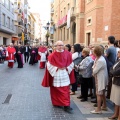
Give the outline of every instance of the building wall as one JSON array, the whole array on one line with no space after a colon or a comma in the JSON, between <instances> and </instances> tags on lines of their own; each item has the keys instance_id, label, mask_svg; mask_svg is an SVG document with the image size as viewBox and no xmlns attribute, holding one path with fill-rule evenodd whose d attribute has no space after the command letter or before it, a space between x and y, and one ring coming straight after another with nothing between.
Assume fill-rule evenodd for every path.
<instances>
[{"instance_id":1,"label":"building wall","mask_svg":"<svg viewBox=\"0 0 120 120\"><path fill-rule=\"evenodd\" d=\"M11 38L14 33L15 33L14 26L15 28L14 23L14 12L13 3L9 0L10 1L7 0L5 1L0 1L0 44L7 44L7 45L13 40ZM4 42L5 40L3 42L3 39L6 39L6 42Z\"/></svg>"},{"instance_id":2,"label":"building wall","mask_svg":"<svg viewBox=\"0 0 120 120\"><path fill-rule=\"evenodd\" d=\"M14 11L12 2L10 2L8 6L6 3L7 1L4 3L3 4L1 0L0 5L0 30L3 31L7 32L11 34L15 33L14 32ZM4 25L3 22L3 13L5 17ZM10 8L7 7L10 6ZM9 17L9 22L8 20Z\"/></svg>"},{"instance_id":3,"label":"building wall","mask_svg":"<svg viewBox=\"0 0 120 120\"><path fill-rule=\"evenodd\" d=\"M120 6L119 8L120 1L116 0L76 0L76 3L71 0L63 1L65 0L54 0L54 19L55 23L54 23L57 27L56 28L55 35L54 33L55 40L58 40L62 38L63 42L66 44L70 43L71 44L78 43L83 44L87 46L90 44L107 44L107 42L108 36L112 35L116 37L117 40L120 40ZM68 35L68 31L66 28L66 24L62 26L57 26L57 25L58 21L62 19L62 17L66 15L68 11L68 4L69 2L69 7L72 9L74 6L74 13L76 14L72 14L73 10L72 12L71 10L71 25L69 31L69 38ZM77 40L73 41L73 33L74 32L73 27L73 26L75 23L76 24L76 28L75 29L76 31L75 38ZM64 28L66 29L65 32L65 41L64 39L63 41L64 37L61 37L61 32L62 30L62 35L64 35ZM64 11L65 7L66 9L66 14Z\"/></svg>"}]
</instances>

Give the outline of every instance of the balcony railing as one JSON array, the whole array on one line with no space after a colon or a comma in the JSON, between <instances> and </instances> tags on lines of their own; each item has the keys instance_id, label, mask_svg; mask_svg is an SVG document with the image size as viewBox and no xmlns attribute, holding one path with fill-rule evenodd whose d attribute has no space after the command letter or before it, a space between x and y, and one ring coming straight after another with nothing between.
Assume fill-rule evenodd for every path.
<instances>
[{"instance_id":1,"label":"balcony railing","mask_svg":"<svg viewBox=\"0 0 120 120\"><path fill-rule=\"evenodd\" d=\"M31 22L29 20L28 25L32 26L31 25Z\"/></svg>"},{"instance_id":2,"label":"balcony railing","mask_svg":"<svg viewBox=\"0 0 120 120\"><path fill-rule=\"evenodd\" d=\"M21 37L22 36L22 32L20 33L18 33L18 37Z\"/></svg>"},{"instance_id":3,"label":"balcony railing","mask_svg":"<svg viewBox=\"0 0 120 120\"><path fill-rule=\"evenodd\" d=\"M18 26L19 25L23 26L23 21L19 21L21 22L18 22Z\"/></svg>"}]
</instances>

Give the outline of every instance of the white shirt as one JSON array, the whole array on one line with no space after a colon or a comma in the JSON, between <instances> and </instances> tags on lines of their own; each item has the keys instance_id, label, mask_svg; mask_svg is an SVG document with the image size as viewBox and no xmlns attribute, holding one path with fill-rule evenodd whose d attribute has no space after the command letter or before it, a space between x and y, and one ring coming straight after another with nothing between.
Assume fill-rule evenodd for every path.
<instances>
[{"instance_id":1,"label":"white shirt","mask_svg":"<svg viewBox=\"0 0 120 120\"><path fill-rule=\"evenodd\" d=\"M28 52L28 47L26 47L26 52Z\"/></svg>"}]
</instances>

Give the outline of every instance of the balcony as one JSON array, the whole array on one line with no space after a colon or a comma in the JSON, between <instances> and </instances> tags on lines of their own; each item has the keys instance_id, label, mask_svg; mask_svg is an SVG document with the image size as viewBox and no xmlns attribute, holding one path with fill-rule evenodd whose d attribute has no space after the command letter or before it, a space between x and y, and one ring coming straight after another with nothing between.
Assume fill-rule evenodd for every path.
<instances>
[{"instance_id":1,"label":"balcony","mask_svg":"<svg viewBox=\"0 0 120 120\"><path fill-rule=\"evenodd\" d=\"M52 0L51 5L52 8L54 5L54 0Z\"/></svg>"},{"instance_id":2,"label":"balcony","mask_svg":"<svg viewBox=\"0 0 120 120\"><path fill-rule=\"evenodd\" d=\"M16 13L19 15L22 15L22 10L17 8L17 6L14 11Z\"/></svg>"},{"instance_id":3,"label":"balcony","mask_svg":"<svg viewBox=\"0 0 120 120\"><path fill-rule=\"evenodd\" d=\"M24 26L23 21L19 21L18 23L18 27L24 28Z\"/></svg>"},{"instance_id":4,"label":"balcony","mask_svg":"<svg viewBox=\"0 0 120 120\"><path fill-rule=\"evenodd\" d=\"M22 15L22 10L20 9L18 9L18 15Z\"/></svg>"},{"instance_id":5,"label":"balcony","mask_svg":"<svg viewBox=\"0 0 120 120\"><path fill-rule=\"evenodd\" d=\"M18 33L18 37L21 37L22 36L22 32L20 33Z\"/></svg>"},{"instance_id":6,"label":"balcony","mask_svg":"<svg viewBox=\"0 0 120 120\"><path fill-rule=\"evenodd\" d=\"M52 17L50 23L53 24L54 22L53 18Z\"/></svg>"},{"instance_id":7,"label":"balcony","mask_svg":"<svg viewBox=\"0 0 120 120\"><path fill-rule=\"evenodd\" d=\"M16 21L14 21L14 25L17 26L18 26L18 22Z\"/></svg>"},{"instance_id":8,"label":"balcony","mask_svg":"<svg viewBox=\"0 0 120 120\"><path fill-rule=\"evenodd\" d=\"M31 34L31 30L29 29L27 30L29 34Z\"/></svg>"},{"instance_id":9,"label":"balcony","mask_svg":"<svg viewBox=\"0 0 120 120\"><path fill-rule=\"evenodd\" d=\"M54 13L54 9L51 9L51 15L55 14Z\"/></svg>"},{"instance_id":10,"label":"balcony","mask_svg":"<svg viewBox=\"0 0 120 120\"><path fill-rule=\"evenodd\" d=\"M31 25L31 22L29 20L28 25L32 26Z\"/></svg>"}]
</instances>

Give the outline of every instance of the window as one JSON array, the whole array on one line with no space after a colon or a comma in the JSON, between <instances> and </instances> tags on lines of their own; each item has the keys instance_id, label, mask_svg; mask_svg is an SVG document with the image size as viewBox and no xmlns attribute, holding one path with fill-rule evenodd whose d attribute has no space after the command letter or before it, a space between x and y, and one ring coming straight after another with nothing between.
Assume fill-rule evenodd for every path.
<instances>
[{"instance_id":1,"label":"window","mask_svg":"<svg viewBox=\"0 0 120 120\"><path fill-rule=\"evenodd\" d=\"M92 17L88 17L90 18L87 18L87 26L92 25Z\"/></svg>"},{"instance_id":2,"label":"window","mask_svg":"<svg viewBox=\"0 0 120 120\"><path fill-rule=\"evenodd\" d=\"M2 25L5 26L5 14L2 14Z\"/></svg>"},{"instance_id":3,"label":"window","mask_svg":"<svg viewBox=\"0 0 120 120\"><path fill-rule=\"evenodd\" d=\"M66 14L66 8L64 8L64 17Z\"/></svg>"},{"instance_id":4,"label":"window","mask_svg":"<svg viewBox=\"0 0 120 120\"><path fill-rule=\"evenodd\" d=\"M10 28L10 19L11 18L7 17L7 24L8 22L7 27Z\"/></svg>"},{"instance_id":5,"label":"window","mask_svg":"<svg viewBox=\"0 0 120 120\"><path fill-rule=\"evenodd\" d=\"M61 30L61 41L62 39L62 28Z\"/></svg>"},{"instance_id":6,"label":"window","mask_svg":"<svg viewBox=\"0 0 120 120\"><path fill-rule=\"evenodd\" d=\"M67 29L67 39L69 39L69 29Z\"/></svg>"},{"instance_id":7,"label":"window","mask_svg":"<svg viewBox=\"0 0 120 120\"><path fill-rule=\"evenodd\" d=\"M14 13L14 4L12 2L11 7L11 12Z\"/></svg>"},{"instance_id":8,"label":"window","mask_svg":"<svg viewBox=\"0 0 120 120\"><path fill-rule=\"evenodd\" d=\"M2 0L2 4L5 5L5 0Z\"/></svg>"},{"instance_id":9,"label":"window","mask_svg":"<svg viewBox=\"0 0 120 120\"><path fill-rule=\"evenodd\" d=\"M74 7L76 7L76 0L74 0Z\"/></svg>"},{"instance_id":10,"label":"window","mask_svg":"<svg viewBox=\"0 0 120 120\"><path fill-rule=\"evenodd\" d=\"M68 2L68 11L70 8L70 4Z\"/></svg>"},{"instance_id":11,"label":"window","mask_svg":"<svg viewBox=\"0 0 120 120\"><path fill-rule=\"evenodd\" d=\"M66 39L65 36L65 27L64 30L64 41Z\"/></svg>"},{"instance_id":12,"label":"window","mask_svg":"<svg viewBox=\"0 0 120 120\"><path fill-rule=\"evenodd\" d=\"M62 10L61 12L61 19L62 17Z\"/></svg>"},{"instance_id":13,"label":"window","mask_svg":"<svg viewBox=\"0 0 120 120\"><path fill-rule=\"evenodd\" d=\"M12 30L14 30L14 20L12 20Z\"/></svg>"},{"instance_id":14,"label":"window","mask_svg":"<svg viewBox=\"0 0 120 120\"><path fill-rule=\"evenodd\" d=\"M9 0L6 0L6 8L9 9Z\"/></svg>"},{"instance_id":15,"label":"window","mask_svg":"<svg viewBox=\"0 0 120 120\"><path fill-rule=\"evenodd\" d=\"M8 10L10 10L10 0L8 0Z\"/></svg>"}]
</instances>

